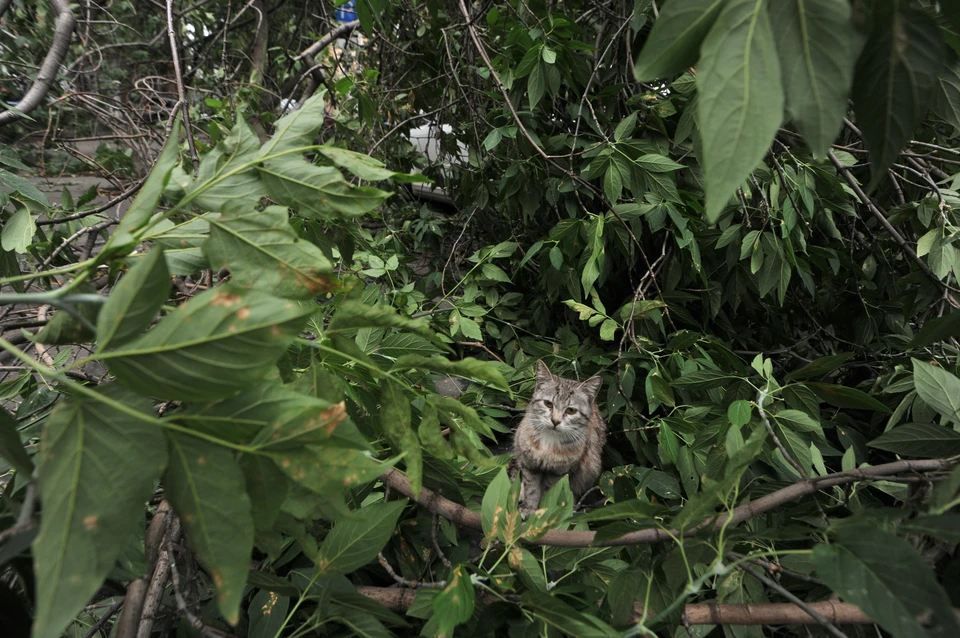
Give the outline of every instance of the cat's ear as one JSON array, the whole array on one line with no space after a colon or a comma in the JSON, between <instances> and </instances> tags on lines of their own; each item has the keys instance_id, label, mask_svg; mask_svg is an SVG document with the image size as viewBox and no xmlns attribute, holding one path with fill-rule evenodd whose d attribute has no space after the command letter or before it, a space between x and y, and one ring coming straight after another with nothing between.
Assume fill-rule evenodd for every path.
<instances>
[{"instance_id":1,"label":"cat's ear","mask_svg":"<svg viewBox=\"0 0 960 638\"><path fill-rule=\"evenodd\" d=\"M535 367L536 371L536 380L538 385L553 382L556 378L551 372L547 366L542 360L538 360Z\"/></svg>"},{"instance_id":2,"label":"cat's ear","mask_svg":"<svg viewBox=\"0 0 960 638\"><path fill-rule=\"evenodd\" d=\"M595 400L602 385L602 378L599 376L594 376L581 383L580 388Z\"/></svg>"}]
</instances>

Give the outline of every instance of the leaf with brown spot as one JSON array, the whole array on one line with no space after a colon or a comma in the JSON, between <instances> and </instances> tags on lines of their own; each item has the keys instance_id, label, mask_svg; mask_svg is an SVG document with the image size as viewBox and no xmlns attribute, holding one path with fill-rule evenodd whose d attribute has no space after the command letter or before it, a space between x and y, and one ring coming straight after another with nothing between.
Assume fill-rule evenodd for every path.
<instances>
[{"instance_id":1,"label":"leaf with brown spot","mask_svg":"<svg viewBox=\"0 0 960 638\"><path fill-rule=\"evenodd\" d=\"M236 624L239 618L239 606L242 599L253 545L254 527L251 511L251 503L246 491L244 477L232 451L204 440L174 432L167 432L170 448L170 465L163 479L167 497L183 522L187 539L201 565L212 575L218 591L218 607L230 624Z\"/></svg>"},{"instance_id":2,"label":"leaf with brown spot","mask_svg":"<svg viewBox=\"0 0 960 638\"><path fill-rule=\"evenodd\" d=\"M287 208L271 206L262 211L255 210L252 205L247 204L226 209L222 214L210 219L210 236L204 247L204 251L214 269L229 268L232 282L240 286L259 289L279 297L298 299L307 299L335 288L332 266L319 248L307 241L299 238L290 225Z\"/></svg>"},{"instance_id":3,"label":"leaf with brown spot","mask_svg":"<svg viewBox=\"0 0 960 638\"><path fill-rule=\"evenodd\" d=\"M165 317L142 337L101 355L119 382L143 395L169 400L198 401L225 398L263 379L291 341L298 335L314 308L312 304L285 306L282 300L259 291L241 289L229 284L200 294ZM249 309L250 314L232 333L228 327L241 308Z\"/></svg>"},{"instance_id":4,"label":"leaf with brown spot","mask_svg":"<svg viewBox=\"0 0 960 638\"><path fill-rule=\"evenodd\" d=\"M382 384L379 421L381 430L387 437L390 443L398 453L405 453L404 461L407 475L415 496L419 494L422 487L423 461L419 438L412 428L410 402L404 394L402 389L396 382L386 379Z\"/></svg>"},{"instance_id":5,"label":"leaf with brown spot","mask_svg":"<svg viewBox=\"0 0 960 638\"><path fill-rule=\"evenodd\" d=\"M304 445L321 443L342 447L365 449L369 447L347 418L344 402L334 403L300 393L278 383L265 383L239 394L211 404L193 405L176 415L176 419L192 429L204 432L232 442L241 443L264 449L300 448Z\"/></svg>"},{"instance_id":6,"label":"leaf with brown spot","mask_svg":"<svg viewBox=\"0 0 960 638\"><path fill-rule=\"evenodd\" d=\"M98 393L144 415L144 421L93 399L71 399L61 402L45 424L38 461L38 477L43 510L39 533L32 544L36 573L37 619L33 635L39 638L57 638L100 586L125 548L127 540L142 519L144 502L150 497L167 463L166 447L161 427L149 422L152 417L151 403L113 384L98 387Z\"/></svg>"},{"instance_id":7,"label":"leaf with brown spot","mask_svg":"<svg viewBox=\"0 0 960 638\"><path fill-rule=\"evenodd\" d=\"M348 488L356 487L377 477L389 468L392 464L378 462L353 449L313 446L305 446L300 449L269 451L268 456L273 459L288 477L309 490L323 497L340 498L340 494Z\"/></svg>"},{"instance_id":8,"label":"leaf with brown spot","mask_svg":"<svg viewBox=\"0 0 960 638\"><path fill-rule=\"evenodd\" d=\"M470 577L463 565L458 565L452 571L443 590L432 601L434 616L438 624L439 633L451 635L453 630L457 625L467 622L473 616L475 605L475 594Z\"/></svg>"}]
</instances>

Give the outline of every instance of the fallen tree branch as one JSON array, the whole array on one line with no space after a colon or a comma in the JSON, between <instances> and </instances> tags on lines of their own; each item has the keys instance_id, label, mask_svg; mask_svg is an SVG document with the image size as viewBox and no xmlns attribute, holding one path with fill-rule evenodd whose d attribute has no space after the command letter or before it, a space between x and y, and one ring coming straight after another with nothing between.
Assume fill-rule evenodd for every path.
<instances>
[{"instance_id":1,"label":"fallen tree branch","mask_svg":"<svg viewBox=\"0 0 960 638\"><path fill-rule=\"evenodd\" d=\"M359 20L355 20L340 25L321 38L294 58L295 61L308 56L315 56L317 52L321 51L339 37L345 36L357 28L360 24Z\"/></svg>"},{"instance_id":2,"label":"fallen tree branch","mask_svg":"<svg viewBox=\"0 0 960 638\"><path fill-rule=\"evenodd\" d=\"M690 625L755 625L818 624L817 620L798 607L789 603L745 604L692 603L685 606L684 615ZM806 604L810 609L833 624L874 624L873 620L855 605L832 600ZM416 589L358 586L356 591L395 612L404 612L411 606L417 595ZM486 592L480 590L477 594L480 601L488 604L501 600ZM638 622L643 616L643 606L637 602L633 608L631 622Z\"/></svg>"},{"instance_id":3,"label":"fallen tree branch","mask_svg":"<svg viewBox=\"0 0 960 638\"><path fill-rule=\"evenodd\" d=\"M173 517L172 509L168 502L164 500L159 506L146 531L144 542L146 559L150 568L146 574L128 585L120 617L117 622L115 635L119 638L134 638L136 635L155 562L157 560L163 539L167 532L170 522Z\"/></svg>"},{"instance_id":4,"label":"fallen tree branch","mask_svg":"<svg viewBox=\"0 0 960 638\"><path fill-rule=\"evenodd\" d=\"M19 120L36 108L47 94L66 54L76 25L76 20L71 11L67 0L49 0L52 6L57 14L52 42L38 73L35 80L19 102L10 110L0 113L0 126Z\"/></svg>"},{"instance_id":5,"label":"fallen tree branch","mask_svg":"<svg viewBox=\"0 0 960 638\"><path fill-rule=\"evenodd\" d=\"M839 160L831 150L827 155L837 171L843 178L849 187L853 190L857 197L870 211L887 233L895 242L909 259L915 263L921 272L941 289L954 290L939 278L892 225L880 209L864 191L850 172ZM950 296L951 303L956 306L957 302Z\"/></svg>"},{"instance_id":6,"label":"fallen tree branch","mask_svg":"<svg viewBox=\"0 0 960 638\"><path fill-rule=\"evenodd\" d=\"M678 535L691 536L708 527L718 530L727 525L736 525L784 504L826 488L866 480L873 480L905 472L925 472L950 469L960 461L960 456L942 459L916 460L905 460L806 479L736 507L730 512L717 514L714 518L686 530L668 530L660 528L652 528L635 531L613 539L594 542L596 532L553 530L531 543L539 545L570 547L598 547L656 543L675 539ZM392 488L417 502L428 510L464 527L482 529L480 515L447 499L427 488L422 489L419 496L415 496L407 478L397 470L391 469L381 475L381 479Z\"/></svg>"}]
</instances>

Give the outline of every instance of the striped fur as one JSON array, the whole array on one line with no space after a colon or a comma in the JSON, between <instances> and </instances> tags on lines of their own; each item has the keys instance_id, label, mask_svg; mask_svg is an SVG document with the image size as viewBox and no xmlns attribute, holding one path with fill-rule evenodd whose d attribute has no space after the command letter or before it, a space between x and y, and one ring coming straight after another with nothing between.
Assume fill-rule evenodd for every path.
<instances>
[{"instance_id":1,"label":"striped fur","mask_svg":"<svg viewBox=\"0 0 960 638\"><path fill-rule=\"evenodd\" d=\"M601 377L593 377L582 382L556 377L541 360L536 364L537 380L534 392L523 419L515 432L513 455L508 470L512 481L519 475L522 483L520 509L525 516L536 510L544 493L564 475L568 475L573 495L578 499L594 485L601 472L601 453L606 437L606 425L596 405L596 398L602 383Z\"/></svg>"}]
</instances>

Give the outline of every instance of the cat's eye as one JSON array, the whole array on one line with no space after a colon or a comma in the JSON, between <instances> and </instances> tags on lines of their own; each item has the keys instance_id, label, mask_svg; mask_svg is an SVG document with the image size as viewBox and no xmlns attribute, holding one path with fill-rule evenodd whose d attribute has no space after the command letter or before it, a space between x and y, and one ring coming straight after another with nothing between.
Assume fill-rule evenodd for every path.
<instances>
[{"instance_id":1,"label":"cat's eye","mask_svg":"<svg viewBox=\"0 0 960 638\"><path fill-rule=\"evenodd\" d=\"M551 409L553 406L552 402L547 400L543 400L543 403L546 408Z\"/></svg>"},{"instance_id":2,"label":"cat's eye","mask_svg":"<svg viewBox=\"0 0 960 638\"><path fill-rule=\"evenodd\" d=\"M577 413L578 411L576 408L570 407L566 409L566 414L569 415L573 415Z\"/></svg>"}]
</instances>

